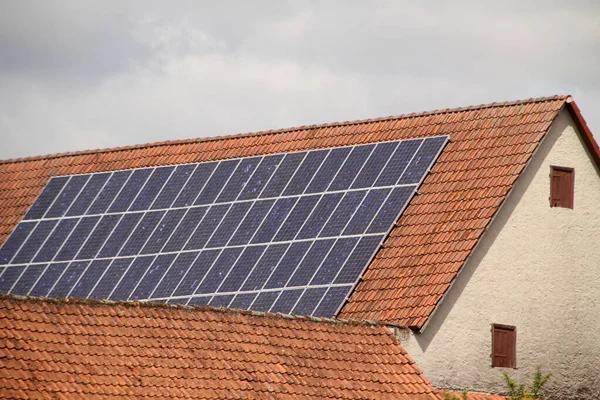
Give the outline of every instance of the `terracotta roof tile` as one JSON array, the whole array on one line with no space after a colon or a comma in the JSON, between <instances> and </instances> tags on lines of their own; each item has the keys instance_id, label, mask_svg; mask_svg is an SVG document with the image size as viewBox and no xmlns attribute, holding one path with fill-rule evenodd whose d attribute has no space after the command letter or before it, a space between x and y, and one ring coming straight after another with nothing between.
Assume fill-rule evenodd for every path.
<instances>
[{"instance_id":1,"label":"terracotta roof tile","mask_svg":"<svg viewBox=\"0 0 600 400\"><path fill-rule=\"evenodd\" d=\"M424 324L435 304L439 302L464 261L473 249L560 110L565 106L586 134L588 144L600 164L600 154L575 104L569 96L551 97L442 110L362 121L318 125L224 137L155 143L137 146L10 160L0 162L0 243L3 243L52 175L104 171L228 158L437 135L450 135L450 141L377 255L341 312L341 318L381 320L418 328ZM416 279L425 269L433 276L444 275L443 281L429 284L430 290L411 291ZM443 269L452 264L450 275ZM385 278L381 277L381 269L385 269Z\"/></svg>"},{"instance_id":2,"label":"terracotta roof tile","mask_svg":"<svg viewBox=\"0 0 600 400\"><path fill-rule=\"evenodd\" d=\"M94 301L49 300L0 296L0 393L10 398L70 398L74 396L89 398L141 398L180 399L240 398L411 399L441 399L439 393L432 387L386 327L370 323L332 321L203 308L129 303L110 303Z\"/></svg>"}]
</instances>

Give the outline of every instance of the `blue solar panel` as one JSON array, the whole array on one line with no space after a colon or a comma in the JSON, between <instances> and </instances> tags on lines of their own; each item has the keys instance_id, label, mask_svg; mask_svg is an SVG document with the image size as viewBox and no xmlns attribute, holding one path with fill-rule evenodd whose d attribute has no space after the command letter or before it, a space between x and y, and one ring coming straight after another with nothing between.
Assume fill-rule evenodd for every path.
<instances>
[{"instance_id":1,"label":"blue solar panel","mask_svg":"<svg viewBox=\"0 0 600 400\"><path fill-rule=\"evenodd\" d=\"M0 292L39 296L151 301L214 306L331 317L338 312L394 223L403 211L447 141L447 136L436 137L191 164L52 178L25 217L0 250Z\"/></svg>"}]
</instances>

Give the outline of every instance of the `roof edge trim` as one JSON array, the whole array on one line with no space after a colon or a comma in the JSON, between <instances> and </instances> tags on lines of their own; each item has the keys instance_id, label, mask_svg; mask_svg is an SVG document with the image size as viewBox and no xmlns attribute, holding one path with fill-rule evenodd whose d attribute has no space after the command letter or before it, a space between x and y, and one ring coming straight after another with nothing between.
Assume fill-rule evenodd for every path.
<instances>
[{"instance_id":1,"label":"roof edge trim","mask_svg":"<svg viewBox=\"0 0 600 400\"><path fill-rule=\"evenodd\" d=\"M565 101L567 105L567 108L585 144L596 164L600 170L600 149L597 142L594 138L592 133L583 117L579 108L572 97L568 96Z\"/></svg>"}]
</instances>

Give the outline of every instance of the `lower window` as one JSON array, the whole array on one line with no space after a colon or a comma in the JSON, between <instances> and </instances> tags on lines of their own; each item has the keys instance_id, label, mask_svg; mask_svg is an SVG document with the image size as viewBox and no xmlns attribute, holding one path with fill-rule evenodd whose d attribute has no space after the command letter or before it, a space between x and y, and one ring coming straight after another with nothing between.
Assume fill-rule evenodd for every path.
<instances>
[{"instance_id":1,"label":"lower window","mask_svg":"<svg viewBox=\"0 0 600 400\"><path fill-rule=\"evenodd\" d=\"M512 368L516 368L516 327L507 325L493 324L492 327L492 367Z\"/></svg>"}]
</instances>

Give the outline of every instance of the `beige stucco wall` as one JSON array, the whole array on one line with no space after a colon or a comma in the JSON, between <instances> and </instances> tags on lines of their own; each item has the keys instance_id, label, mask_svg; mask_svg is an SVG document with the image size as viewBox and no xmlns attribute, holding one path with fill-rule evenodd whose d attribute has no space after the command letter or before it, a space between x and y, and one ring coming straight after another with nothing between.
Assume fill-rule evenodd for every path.
<instances>
[{"instance_id":1,"label":"beige stucco wall","mask_svg":"<svg viewBox=\"0 0 600 400\"><path fill-rule=\"evenodd\" d=\"M520 380L531 380L536 364L553 373L549 387L554 390L555 398L600 398L600 174L586 150L568 113L562 110L544 141L455 283L422 333L400 335L402 343L433 384L438 387L500 392L505 389L502 374L505 370ZM517 329L517 369L490 368L491 335L490 328L492 323L515 325ZM574 210L549 207L550 164L575 168L575 187Z\"/></svg>"}]
</instances>

